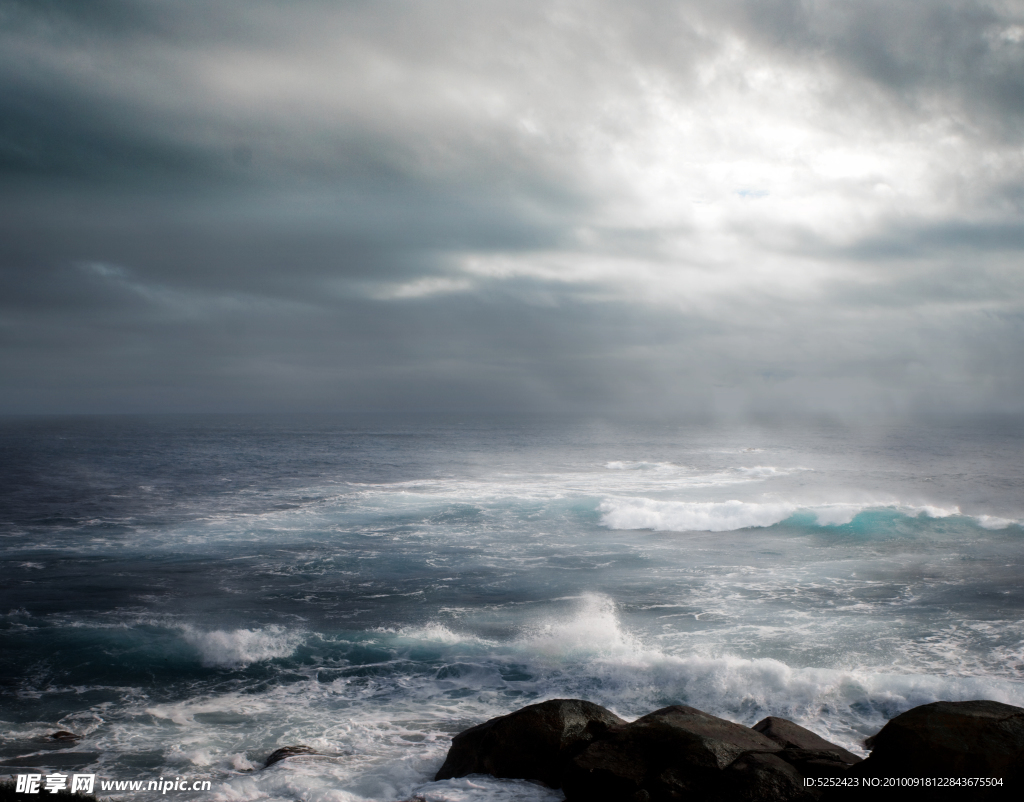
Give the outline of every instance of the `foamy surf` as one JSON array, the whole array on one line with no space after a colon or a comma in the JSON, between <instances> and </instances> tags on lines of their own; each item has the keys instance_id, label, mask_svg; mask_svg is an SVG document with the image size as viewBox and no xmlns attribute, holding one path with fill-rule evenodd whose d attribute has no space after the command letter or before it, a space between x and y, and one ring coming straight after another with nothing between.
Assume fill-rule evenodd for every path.
<instances>
[{"instance_id":1,"label":"foamy surf","mask_svg":"<svg viewBox=\"0 0 1024 802\"><path fill-rule=\"evenodd\" d=\"M615 604L610 598L597 594L586 594L579 598L576 610L562 617L557 617L525 627L522 635L513 642L513 649L534 659L540 657L564 661L589 657L604 658L611 656L638 654L641 648L636 638L623 627L618 617Z\"/></svg>"},{"instance_id":2,"label":"foamy surf","mask_svg":"<svg viewBox=\"0 0 1024 802\"><path fill-rule=\"evenodd\" d=\"M808 504L782 501L762 502L747 502L734 499L725 501L670 501L647 498L604 499L599 505L602 525L611 529L630 530L723 532L774 526L798 516L807 516L818 525L826 527L842 526L852 523L860 514L871 511L890 511L907 518L923 517L937 519L962 515L959 508L891 502ZM1017 520L981 515L977 516L963 516L982 528L991 530L1004 529L1019 524Z\"/></svg>"},{"instance_id":3,"label":"foamy surf","mask_svg":"<svg viewBox=\"0 0 1024 802\"><path fill-rule=\"evenodd\" d=\"M289 656L304 639L305 633L290 631L281 626L273 625L263 628L205 631L189 625L181 625L184 640L198 651L203 665L221 667L242 667L258 662Z\"/></svg>"},{"instance_id":4,"label":"foamy surf","mask_svg":"<svg viewBox=\"0 0 1024 802\"><path fill-rule=\"evenodd\" d=\"M65 422L76 450L40 467L40 492L22 487L0 545L7 561L0 628L8 661L0 759L41 752L34 740L62 728L83 736L73 748L107 779L183 776L212 781L217 800L394 802L416 794L430 800L554 799L552 792L495 778L431 783L455 732L536 701L561 697L590 699L628 719L680 702L747 725L767 715L783 715L852 750L897 712L934 699L988 698L1024 706L1024 644L1019 442L1004 430L894 431L866 441L845 430L738 431L701 427L622 431L578 426L425 426L372 430L327 422L220 419L206 423L138 422L128 431ZM272 750L303 743L323 754L262 767ZM30 453L48 428L40 423L19 447ZM39 515L60 498L59 516Z\"/></svg>"},{"instance_id":5,"label":"foamy surf","mask_svg":"<svg viewBox=\"0 0 1024 802\"><path fill-rule=\"evenodd\" d=\"M984 676L941 676L888 669L799 667L778 659L671 653L663 642L629 628L613 599L599 593L562 600L563 612L525 619L514 637L486 641L445 623L392 631L385 629L348 641L341 634L315 633L309 637L347 649L300 662L283 657L276 670L290 681L274 684L255 694L244 688L136 710L131 703L118 720L108 720L95 741L104 750L160 748L170 727L182 747L165 753L165 771L218 778L217 799L284 800L299 792L309 799L341 799L382 802L418 795L428 799L487 800L521 798L547 802L558 797L547 789L481 777L435 783L431 780L455 731L547 698L584 698L601 704L630 720L667 704L684 703L747 726L768 715L784 716L855 752L864 753L862 741L899 712L930 701L986 698L1024 706L1024 683ZM264 771L260 768L267 753L285 743L304 743L324 755L287 761Z\"/></svg>"},{"instance_id":6,"label":"foamy surf","mask_svg":"<svg viewBox=\"0 0 1024 802\"><path fill-rule=\"evenodd\" d=\"M783 503L750 503L734 500L719 502L700 502L662 501L645 498L603 501L598 508L602 512L601 523L611 529L649 529L657 531L731 531L749 528L771 526L789 518L798 508L794 505Z\"/></svg>"}]
</instances>

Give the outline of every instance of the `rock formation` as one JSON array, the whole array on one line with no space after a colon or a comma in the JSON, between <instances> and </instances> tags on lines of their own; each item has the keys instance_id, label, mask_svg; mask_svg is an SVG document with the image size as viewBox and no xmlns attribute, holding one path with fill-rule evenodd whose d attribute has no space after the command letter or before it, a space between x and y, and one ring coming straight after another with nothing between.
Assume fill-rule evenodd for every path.
<instances>
[{"instance_id":1,"label":"rock formation","mask_svg":"<svg viewBox=\"0 0 1024 802\"><path fill-rule=\"evenodd\" d=\"M316 749L303 745L296 745L292 746L287 746L279 748L270 754L265 761L265 767L268 767L282 760L293 757L303 755L315 755L319 754Z\"/></svg>"},{"instance_id":2,"label":"rock formation","mask_svg":"<svg viewBox=\"0 0 1024 802\"><path fill-rule=\"evenodd\" d=\"M865 760L786 719L770 717L749 728L682 705L667 707L628 723L598 705L579 700L552 700L491 720L457 735L436 780L477 773L539 781L564 790L568 802L771 802L852 801L876 797L972 800L1019 799L1024 788L1024 709L990 701L938 702L918 707L892 719L870 742L873 754ZM957 778L989 778L992 782L968 786L913 785L913 778ZM904 778L908 781L885 787L880 778Z\"/></svg>"},{"instance_id":3,"label":"rock formation","mask_svg":"<svg viewBox=\"0 0 1024 802\"><path fill-rule=\"evenodd\" d=\"M1024 793L1024 709L993 701L977 700L960 702L940 701L916 707L892 719L869 742L872 751L869 757L851 769L851 775L863 783L866 778L884 783L879 787L872 785L858 794L832 794L829 798L854 800L886 792L886 778L924 778L951 780L954 784L927 788L928 799L970 801L1021 797ZM901 785L887 789L890 796L912 793L908 787ZM990 781L999 780L1001 784L976 783L974 778Z\"/></svg>"},{"instance_id":4,"label":"rock formation","mask_svg":"<svg viewBox=\"0 0 1024 802\"><path fill-rule=\"evenodd\" d=\"M712 792L721 781L721 772L742 754L749 751L772 752L782 750L778 744L756 731L685 706L671 706L651 713L632 723L611 728L602 738L596 740L568 764L562 778L562 786L568 800L585 800L592 802L649 798L702 797Z\"/></svg>"},{"instance_id":5,"label":"rock formation","mask_svg":"<svg viewBox=\"0 0 1024 802\"><path fill-rule=\"evenodd\" d=\"M456 735L446 759L434 779L441 780L476 773L490 774L497 777L538 780L552 787L559 787L564 766L569 759L611 726L626 725L625 721L601 706L586 701L556 699L526 707L508 715L493 719Z\"/></svg>"}]
</instances>

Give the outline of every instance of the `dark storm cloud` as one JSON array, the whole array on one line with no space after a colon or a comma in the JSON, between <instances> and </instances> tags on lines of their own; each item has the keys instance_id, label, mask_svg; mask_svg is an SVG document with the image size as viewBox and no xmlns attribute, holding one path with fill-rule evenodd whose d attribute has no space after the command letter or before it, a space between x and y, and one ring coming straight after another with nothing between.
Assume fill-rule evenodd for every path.
<instances>
[{"instance_id":1,"label":"dark storm cloud","mask_svg":"<svg viewBox=\"0 0 1024 802\"><path fill-rule=\"evenodd\" d=\"M746 38L783 59L811 59L843 69L849 78L863 79L915 111L934 113L933 103L986 116L981 122L1012 136L1010 125L1024 113L1024 54L1019 47L1024 11L1014 3L988 3L972 0L919 3L895 3L878 0L811 2L804 0L765 0L761 2L729 1L708 5L710 14L735 26ZM847 99L856 103L859 86L847 86Z\"/></svg>"},{"instance_id":2,"label":"dark storm cloud","mask_svg":"<svg viewBox=\"0 0 1024 802\"><path fill-rule=\"evenodd\" d=\"M6 411L177 409L487 408L742 414L780 409L875 414L918 408L1001 409L1020 407L1023 289L1017 275L1022 246L1024 70L1024 14L1013 4L944 2L508 2L0 2L0 341Z\"/></svg>"}]
</instances>

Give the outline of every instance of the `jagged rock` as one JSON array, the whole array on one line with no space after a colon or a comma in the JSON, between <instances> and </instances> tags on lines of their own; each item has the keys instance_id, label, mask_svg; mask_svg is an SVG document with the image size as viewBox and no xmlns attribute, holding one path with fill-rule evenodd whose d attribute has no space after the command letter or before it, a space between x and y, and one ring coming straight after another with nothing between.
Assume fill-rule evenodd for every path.
<instances>
[{"instance_id":1,"label":"jagged rock","mask_svg":"<svg viewBox=\"0 0 1024 802\"><path fill-rule=\"evenodd\" d=\"M614 727L569 762L563 775L563 788L569 802L619 802L647 797L653 801L686 798L692 801L715 798L721 790L722 771L745 752L774 752L782 750L774 741L753 730L686 706L671 706L647 715L628 725Z\"/></svg>"},{"instance_id":2,"label":"jagged rock","mask_svg":"<svg viewBox=\"0 0 1024 802\"><path fill-rule=\"evenodd\" d=\"M746 752L741 755L723 772L714 796L716 800L732 802L812 802L819 795L804 785L804 776L789 762L782 757L783 750L777 753L765 752Z\"/></svg>"},{"instance_id":3,"label":"jagged rock","mask_svg":"<svg viewBox=\"0 0 1024 802\"><path fill-rule=\"evenodd\" d=\"M456 735L444 763L434 779L443 780L475 773L486 773L497 777L538 780L551 787L559 787L562 771L567 760L584 748L598 735L617 725L626 725L625 721L601 706L586 701L557 699L528 706L508 715L492 719Z\"/></svg>"},{"instance_id":4,"label":"jagged rock","mask_svg":"<svg viewBox=\"0 0 1024 802\"><path fill-rule=\"evenodd\" d=\"M803 750L827 751L837 753L841 761L850 764L860 762L862 758L837 745L830 742L813 732L793 722L783 718L770 716L753 725L752 729L759 732L774 741L782 747Z\"/></svg>"},{"instance_id":5,"label":"jagged rock","mask_svg":"<svg viewBox=\"0 0 1024 802\"><path fill-rule=\"evenodd\" d=\"M265 768L285 759L301 755L314 755L319 754L316 749L303 745L296 745L282 747L276 750L269 755L265 762Z\"/></svg>"}]
</instances>

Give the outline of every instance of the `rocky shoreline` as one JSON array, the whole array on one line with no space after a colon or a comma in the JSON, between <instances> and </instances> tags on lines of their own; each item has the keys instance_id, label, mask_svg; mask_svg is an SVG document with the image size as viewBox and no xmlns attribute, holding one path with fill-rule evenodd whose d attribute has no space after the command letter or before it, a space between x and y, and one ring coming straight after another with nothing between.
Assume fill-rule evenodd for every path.
<instances>
[{"instance_id":1,"label":"rocky shoreline","mask_svg":"<svg viewBox=\"0 0 1024 802\"><path fill-rule=\"evenodd\" d=\"M961 801L1020 799L1024 784L1024 708L986 700L956 702L940 701L916 707L894 718L864 743L870 756L863 758L789 720L770 716L749 728L684 705L672 705L628 722L598 704L576 699L553 699L481 723L456 735L435 780L439 781L476 774L537 782L564 792L567 802L856 802L879 797ZM301 744L277 748L264 761L265 768L295 758L338 758ZM74 744L80 737L72 733L58 730L47 738L54 743ZM0 796L12 801L34 799L6 783ZM96 797L65 793L65 797L92 800ZM404 802L424 802L416 796Z\"/></svg>"},{"instance_id":2,"label":"rocky shoreline","mask_svg":"<svg viewBox=\"0 0 1024 802\"><path fill-rule=\"evenodd\" d=\"M804 802L876 798L880 794L895 798L977 800L1019 799L1024 783L1024 709L992 701L936 702L911 709L889 722L865 744L872 752L865 760L786 719L769 717L749 728L680 704L660 709L629 723L599 705L582 700L556 699L533 705L483 723L456 735L436 780L479 774L536 781L564 791L567 802Z\"/></svg>"}]
</instances>

